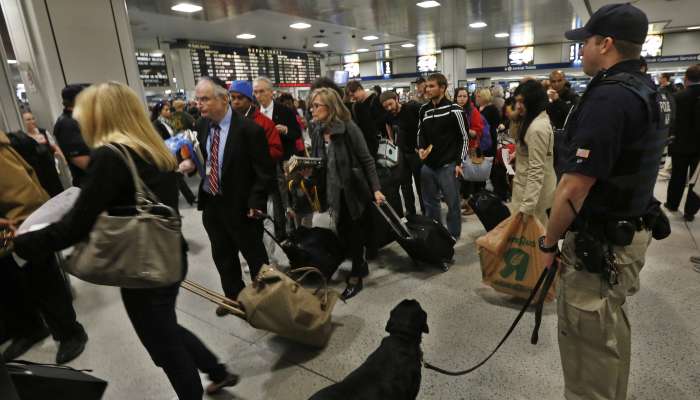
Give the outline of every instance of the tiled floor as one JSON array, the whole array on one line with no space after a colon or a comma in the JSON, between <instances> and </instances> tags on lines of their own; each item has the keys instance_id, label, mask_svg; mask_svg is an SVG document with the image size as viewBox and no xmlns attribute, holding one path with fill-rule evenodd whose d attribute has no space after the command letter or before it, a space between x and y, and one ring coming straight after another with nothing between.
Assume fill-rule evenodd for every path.
<instances>
[{"instance_id":1,"label":"tiled floor","mask_svg":"<svg viewBox=\"0 0 700 400\"><path fill-rule=\"evenodd\" d=\"M473 240L484 232L475 216L464 219L462 238L456 247L456 263L448 273L416 269L400 247L393 245L381 251L379 259L371 263L371 275L363 292L347 304L339 303L334 310L335 329L328 347L320 352L309 351L273 335L253 329L235 317L219 318L214 315L214 306L184 291L179 295L178 310L181 323L200 336L231 369L243 375L240 384L215 399L306 399L317 390L342 378L359 365L381 340L389 311L404 298L417 298L428 313L430 333L424 337L425 359L447 368L465 368L481 360L498 341L517 313L518 304L483 285ZM700 276L688 262L689 256L699 254L700 222L686 224L679 215L672 215L672 237L651 245L642 275L642 290L628 303L633 331L633 354L629 397L638 400L694 400L700 398L700 324L697 299L700 292ZM563 382L556 339L556 318L554 305L547 305L538 346L529 344L533 315L528 314L512 337L489 363L471 375L454 379L425 370L419 399L563 399ZM80 321L86 326L90 339L85 354L70 364L75 367L93 369L93 374L110 382L105 399L171 399L175 396L165 376L149 359L128 321L116 289L91 285L73 279L77 295L76 306ZM218 276L211 260L208 241L197 211L184 206L185 233L190 242L190 278L219 290ZM26 355L30 361L52 362L57 347L50 339ZM659 198L665 199L665 182L660 182L657 188ZM336 281L335 286L342 290L342 282Z\"/></svg>"}]
</instances>

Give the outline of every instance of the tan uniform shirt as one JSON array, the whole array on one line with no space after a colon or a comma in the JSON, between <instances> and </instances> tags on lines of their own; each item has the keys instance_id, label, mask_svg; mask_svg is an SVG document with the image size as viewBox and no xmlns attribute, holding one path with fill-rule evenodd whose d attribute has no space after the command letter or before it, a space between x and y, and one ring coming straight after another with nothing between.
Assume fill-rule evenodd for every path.
<instances>
[{"instance_id":1,"label":"tan uniform shirt","mask_svg":"<svg viewBox=\"0 0 700 400\"><path fill-rule=\"evenodd\" d=\"M34 170L10 145L9 139L5 133L0 131L0 173L0 214L6 218L14 220L18 223L22 221L49 199L49 196L41 186Z\"/></svg>"}]
</instances>

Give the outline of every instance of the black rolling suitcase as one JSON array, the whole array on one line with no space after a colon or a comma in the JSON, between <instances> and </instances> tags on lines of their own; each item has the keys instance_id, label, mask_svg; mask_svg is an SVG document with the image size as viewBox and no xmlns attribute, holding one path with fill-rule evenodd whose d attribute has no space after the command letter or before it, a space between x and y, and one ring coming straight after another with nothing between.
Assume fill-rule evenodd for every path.
<instances>
[{"instance_id":1,"label":"black rolling suitcase","mask_svg":"<svg viewBox=\"0 0 700 400\"><path fill-rule=\"evenodd\" d=\"M44 400L48 399L55 400L97 400L102 398L107 386L107 382L89 375L84 372L65 366L42 365L21 361L7 362L6 367L17 393L22 400Z\"/></svg>"},{"instance_id":2,"label":"black rolling suitcase","mask_svg":"<svg viewBox=\"0 0 700 400\"><path fill-rule=\"evenodd\" d=\"M471 196L468 200L469 205L485 228L487 232L490 231L510 216L510 212L508 208L496 194L487 190L483 190Z\"/></svg>"},{"instance_id":3,"label":"black rolling suitcase","mask_svg":"<svg viewBox=\"0 0 700 400\"><path fill-rule=\"evenodd\" d=\"M406 223L400 218L391 205L385 202L380 206L375 205L375 209L380 213L396 235L399 243L414 261L432 265L439 266L443 271L447 271L454 255L454 246L456 241L442 224L424 215L409 215Z\"/></svg>"},{"instance_id":4,"label":"black rolling suitcase","mask_svg":"<svg viewBox=\"0 0 700 400\"><path fill-rule=\"evenodd\" d=\"M331 278L345 258L345 249L337 236L332 230L319 227L308 228L304 227L298 227L285 241L279 242L272 233L265 229L265 231L282 249L289 260L292 269L304 267L314 267L320 270L327 280Z\"/></svg>"}]
</instances>

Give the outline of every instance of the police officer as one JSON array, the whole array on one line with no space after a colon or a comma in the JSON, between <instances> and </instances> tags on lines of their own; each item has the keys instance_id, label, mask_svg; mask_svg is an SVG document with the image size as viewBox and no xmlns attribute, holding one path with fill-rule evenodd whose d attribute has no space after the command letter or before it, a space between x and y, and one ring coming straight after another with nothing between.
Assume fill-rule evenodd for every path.
<instances>
[{"instance_id":1,"label":"police officer","mask_svg":"<svg viewBox=\"0 0 700 400\"><path fill-rule=\"evenodd\" d=\"M670 117L670 107L649 78L640 72L640 53L647 34L648 20L642 11L628 4L612 4L598 9L584 27L565 33L568 40L583 41L583 69L592 79L578 106L573 109L566 123L558 171L561 175L545 236L540 239L540 248L549 263L554 261L558 240L563 237L558 308L559 345L565 381L565 397L569 400L626 400L630 362L630 326L623 307L627 297L639 290L639 276L651 238L651 209L658 206L652 196Z\"/></svg>"}]
</instances>

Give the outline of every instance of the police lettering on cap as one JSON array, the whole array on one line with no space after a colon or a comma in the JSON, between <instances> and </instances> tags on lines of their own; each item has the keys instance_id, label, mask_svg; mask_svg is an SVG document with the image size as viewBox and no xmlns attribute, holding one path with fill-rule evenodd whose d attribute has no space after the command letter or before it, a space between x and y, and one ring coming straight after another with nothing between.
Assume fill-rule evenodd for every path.
<instances>
[{"instance_id":1,"label":"police lettering on cap","mask_svg":"<svg viewBox=\"0 0 700 400\"><path fill-rule=\"evenodd\" d=\"M231 83L229 90L230 93L235 92L240 94L246 97L253 102L253 89L251 83L248 81L240 80L236 80Z\"/></svg>"},{"instance_id":2,"label":"police lettering on cap","mask_svg":"<svg viewBox=\"0 0 700 400\"><path fill-rule=\"evenodd\" d=\"M614 39L627 41L638 44L643 44L647 36L648 24L648 19L645 13L638 8L628 4L612 4L600 8L594 13L584 27L566 32L565 36L568 40L577 41L583 41L591 36L598 35L605 37L611 37Z\"/></svg>"}]
</instances>

